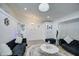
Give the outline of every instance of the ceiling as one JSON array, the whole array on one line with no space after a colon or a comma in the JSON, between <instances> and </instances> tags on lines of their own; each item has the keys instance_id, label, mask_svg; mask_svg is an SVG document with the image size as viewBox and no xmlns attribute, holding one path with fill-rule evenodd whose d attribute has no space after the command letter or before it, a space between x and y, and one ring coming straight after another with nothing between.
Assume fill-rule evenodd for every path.
<instances>
[{"instance_id":1,"label":"ceiling","mask_svg":"<svg viewBox=\"0 0 79 59\"><path fill-rule=\"evenodd\" d=\"M72 4L74 3L49 3L49 5L50 9L46 12L40 12L38 9L38 7L40 3L10 3L8 4L0 4L0 8L4 9L6 11L12 15L16 18L21 21L22 21L26 22L24 21L29 22L27 21L31 22L29 21L34 22L36 21L41 22L47 22L48 20L48 22L52 21L56 21L59 20L59 19L71 14L79 11L79 4L77 3ZM27 9L25 12L24 8L28 8Z\"/></svg>"}]
</instances>

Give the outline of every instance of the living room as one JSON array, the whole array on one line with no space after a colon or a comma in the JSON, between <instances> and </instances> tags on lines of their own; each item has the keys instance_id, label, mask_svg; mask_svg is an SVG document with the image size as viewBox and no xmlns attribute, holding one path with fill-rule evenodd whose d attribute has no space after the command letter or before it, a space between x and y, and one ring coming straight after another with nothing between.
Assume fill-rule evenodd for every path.
<instances>
[{"instance_id":1,"label":"living room","mask_svg":"<svg viewBox=\"0 0 79 59\"><path fill-rule=\"evenodd\" d=\"M0 56L79 56L79 26L78 28L79 22L79 3L0 3L0 39L1 37L0 42Z\"/></svg>"}]
</instances>

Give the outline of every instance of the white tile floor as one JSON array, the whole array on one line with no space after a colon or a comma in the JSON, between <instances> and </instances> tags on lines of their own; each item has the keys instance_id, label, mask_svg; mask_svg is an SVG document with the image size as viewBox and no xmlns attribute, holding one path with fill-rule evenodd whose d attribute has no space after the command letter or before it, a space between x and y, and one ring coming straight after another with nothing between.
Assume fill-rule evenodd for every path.
<instances>
[{"instance_id":1,"label":"white tile floor","mask_svg":"<svg viewBox=\"0 0 79 59\"><path fill-rule=\"evenodd\" d=\"M28 47L29 48L33 45L38 45L39 44L40 45L46 43L42 40L34 40L32 41L28 41L28 46L25 53L25 56L28 56L26 55L28 51ZM73 55L65 50L60 46L56 46L61 50L59 52L63 54L63 56L73 56Z\"/></svg>"}]
</instances>

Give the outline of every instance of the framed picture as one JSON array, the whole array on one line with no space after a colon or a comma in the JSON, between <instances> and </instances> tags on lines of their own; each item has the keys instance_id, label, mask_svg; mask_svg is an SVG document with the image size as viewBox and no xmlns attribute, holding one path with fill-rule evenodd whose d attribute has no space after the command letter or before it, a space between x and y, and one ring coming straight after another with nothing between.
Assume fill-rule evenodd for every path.
<instances>
[{"instance_id":1,"label":"framed picture","mask_svg":"<svg viewBox=\"0 0 79 59\"><path fill-rule=\"evenodd\" d=\"M9 19L7 18L4 19L4 23L7 27L9 24Z\"/></svg>"},{"instance_id":2,"label":"framed picture","mask_svg":"<svg viewBox=\"0 0 79 59\"><path fill-rule=\"evenodd\" d=\"M52 25L47 25L47 29L52 29Z\"/></svg>"}]
</instances>

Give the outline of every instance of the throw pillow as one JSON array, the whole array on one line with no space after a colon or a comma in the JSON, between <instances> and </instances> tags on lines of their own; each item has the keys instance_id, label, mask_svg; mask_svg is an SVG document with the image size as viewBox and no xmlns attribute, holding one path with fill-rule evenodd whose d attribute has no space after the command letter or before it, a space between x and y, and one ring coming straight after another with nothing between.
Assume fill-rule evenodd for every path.
<instances>
[{"instance_id":1,"label":"throw pillow","mask_svg":"<svg viewBox=\"0 0 79 59\"><path fill-rule=\"evenodd\" d=\"M21 37L17 37L15 42L18 43L22 43L22 38Z\"/></svg>"},{"instance_id":2,"label":"throw pillow","mask_svg":"<svg viewBox=\"0 0 79 59\"><path fill-rule=\"evenodd\" d=\"M64 39L68 44L72 41L74 40L69 36L66 36Z\"/></svg>"}]
</instances>

